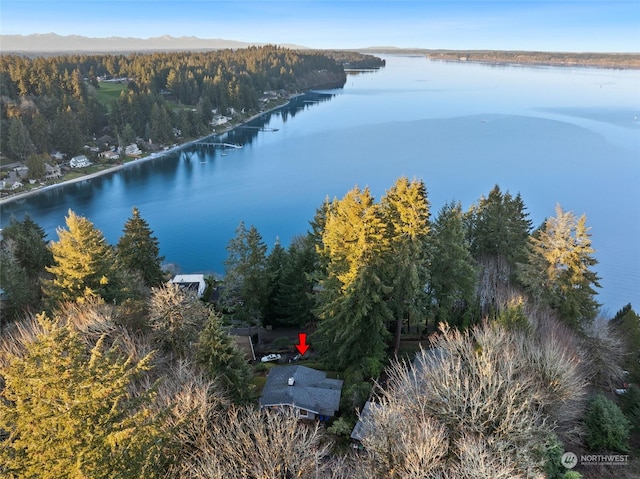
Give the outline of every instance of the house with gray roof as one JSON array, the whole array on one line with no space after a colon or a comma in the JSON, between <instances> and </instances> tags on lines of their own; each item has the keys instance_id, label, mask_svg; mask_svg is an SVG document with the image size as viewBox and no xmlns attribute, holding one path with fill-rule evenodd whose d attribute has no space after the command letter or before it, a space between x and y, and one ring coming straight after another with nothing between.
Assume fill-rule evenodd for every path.
<instances>
[{"instance_id":1,"label":"house with gray roof","mask_svg":"<svg viewBox=\"0 0 640 479\"><path fill-rule=\"evenodd\" d=\"M326 378L326 373L303 366L298 365L274 367L270 371L259 402L261 408L275 408L290 407L294 409L297 416L303 419L316 419L325 421L334 416L339 409L341 393L343 384L342 380Z\"/></svg>"},{"instance_id":2,"label":"house with gray roof","mask_svg":"<svg viewBox=\"0 0 640 479\"><path fill-rule=\"evenodd\" d=\"M350 436L352 440L360 442L365 436L367 431L367 427L371 419L372 413L372 408L381 407L377 404L370 401L366 401L363 407L358 416L358 420Z\"/></svg>"}]
</instances>

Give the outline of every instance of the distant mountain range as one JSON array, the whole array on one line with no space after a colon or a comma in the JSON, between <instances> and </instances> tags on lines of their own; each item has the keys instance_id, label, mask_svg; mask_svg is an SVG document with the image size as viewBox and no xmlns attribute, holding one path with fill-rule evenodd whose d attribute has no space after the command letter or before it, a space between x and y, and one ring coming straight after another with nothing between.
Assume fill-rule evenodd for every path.
<instances>
[{"instance_id":1,"label":"distant mountain range","mask_svg":"<svg viewBox=\"0 0 640 479\"><path fill-rule=\"evenodd\" d=\"M221 39L205 39L194 37L174 37L166 35L159 37L147 38L115 37L99 38L74 35L64 36L53 33L45 34L17 35L0 35L0 53L18 53L105 52L162 51L236 49L264 45L264 43L251 43ZM305 49L306 47L290 44L286 44L281 46L294 49Z\"/></svg>"}]
</instances>

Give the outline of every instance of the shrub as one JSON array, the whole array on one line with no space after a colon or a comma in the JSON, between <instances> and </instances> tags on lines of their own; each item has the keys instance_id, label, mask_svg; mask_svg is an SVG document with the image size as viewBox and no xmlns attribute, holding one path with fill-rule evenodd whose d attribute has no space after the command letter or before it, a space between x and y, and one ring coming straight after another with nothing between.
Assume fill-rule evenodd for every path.
<instances>
[{"instance_id":1,"label":"shrub","mask_svg":"<svg viewBox=\"0 0 640 479\"><path fill-rule=\"evenodd\" d=\"M620 408L632 425L633 430L640 432L640 389L636 386L629 386L625 394L621 395L619 400Z\"/></svg>"},{"instance_id":2,"label":"shrub","mask_svg":"<svg viewBox=\"0 0 640 479\"><path fill-rule=\"evenodd\" d=\"M600 394L598 394L591 399L588 404L584 421L587 431L586 443L589 448L594 451L611 450L624 452L628 451L628 439L631 425L617 405Z\"/></svg>"},{"instance_id":3,"label":"shrub","mask_svg":"<svg viewBox=\"0 0 640 479\"><path fill-rule=\"evenodd\" d=\"M583 476L578 472L576 471L568 471L563 474L562 479L582 479Z\"/></svg>"},{"instance_id":4,"label":"shrub","mask_svg":"<svg viewBox=\"0 0 640 479\"><path fill-rule=\"evenodd\" d=\"M267 364L260 362L261 363L256 363L254 366L254 372L257 373L265 372L269 370L269 368L267 365Z\"/></svg>"},{"instance_id":5,"label":"shrub","mask_svg":"<svg viewBox=\"0 0 640 479\"><path fill-rule=\"evenodd\" d=\"M562 479L566 468L562 465L561 460L564 450L562 445L555 434L550 434L547 443L543 446L542 455L545 460L544 469L546 479Z\"/></svg>"},{"instance_id":6,"label":"shrub","mask_svg":"<svg viewBox=\"0 0 640 479\"><path fill-rule=\"evenodd\" d=\"M333 424L328 428L328 432L336 435L349 437L354 427L354 423L346 418L340 417L333 421Z\"/></svg>"}]
</instances>

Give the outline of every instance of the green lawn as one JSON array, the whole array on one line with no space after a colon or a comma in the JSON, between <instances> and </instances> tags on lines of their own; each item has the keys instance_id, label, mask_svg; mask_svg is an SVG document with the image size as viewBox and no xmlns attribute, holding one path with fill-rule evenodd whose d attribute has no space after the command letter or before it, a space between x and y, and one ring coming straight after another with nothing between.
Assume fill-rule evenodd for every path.
<instances>
[{"instance_id":1,"label":"green lawn","mask_svg":"<svg viewBox=\"0 0 640 479\"><path fill-rule=\"evenodd\" d=\"M95 93L96 99L106 106L107 109L110 110L112 101L118 98L121 92L127 89L127 84L121 83L105 83L100 83L100 88L92 89Z\"/></svg>"}]
</instances>

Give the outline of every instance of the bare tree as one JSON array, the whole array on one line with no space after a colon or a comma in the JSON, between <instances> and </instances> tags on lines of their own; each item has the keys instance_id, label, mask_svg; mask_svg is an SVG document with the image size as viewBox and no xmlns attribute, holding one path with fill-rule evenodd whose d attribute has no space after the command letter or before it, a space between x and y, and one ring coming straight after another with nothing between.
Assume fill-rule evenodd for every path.
<instances>
[{"instance_id":1,"label":"bare tree","mask_svg":"<svg viewBox=\"0 0 640 479\"><path fill-rule=\"evenodd\" d=\"M543 468L545 446L554 429L556 422L565 412L564 405L582 399L585 383L580 373L580 361L578 355L562 350L562 345L551 337L544 338L522 331L509 331L498 325L486 323L465 333L442 327L439 335L433 337L430 351L421 351L413 367L398 361L387 370L389 379L385 388L378 388L376 401L369 416L361 418L366 423L363 444L368 452L368 466L371 471L370 477L400 478L451 477L463 478L488 477L539 477Z\"/></svg>"}]
</instances>

